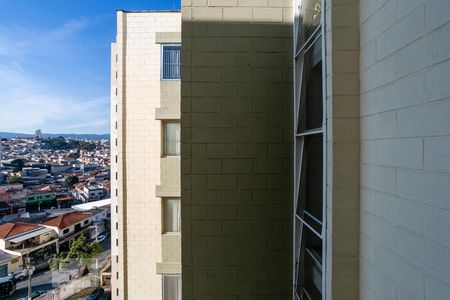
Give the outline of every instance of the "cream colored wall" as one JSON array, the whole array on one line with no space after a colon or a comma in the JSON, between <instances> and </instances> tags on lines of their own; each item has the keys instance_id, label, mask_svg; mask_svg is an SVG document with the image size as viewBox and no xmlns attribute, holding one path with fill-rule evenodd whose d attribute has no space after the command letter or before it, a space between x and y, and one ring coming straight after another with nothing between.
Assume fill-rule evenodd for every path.
<instances>
[{"instance_id":1,"label":"cream colored wall","mask_svg":"<svg viewBox=\"0 0 450 300\"><path fill-rule=\"evenodd\" d=\"M118 166L119 212L118 220L119 224L119 268L124 265L124 270L118 274L123 280L123 287L119 292L119 297L115 297L114 286L113 291L114 300L120 297L127 299L162 299L162 277L157 272L157 264L162 261L161 198L156 196L156 187L161 185L161 121L156 118L156 112L161 106L161 98L160 61L161 45L156 43L157 32L180 32L180 13L145 12L131 13L119 12L117 37L118 71L118 150L119 162ZM119 280L119 289L122 284Z\"/></svg>"},{"instance_id":2,"label":"cream colored wall","mask_svg":"<svg viewBox=\"0 0 450 300\"><path fill-rule=\"evenodd\" d=\"M22 260L19 256L19 258L14 259L8 262L8 273L12 273L19 270L20 269L22 269Z\"/></svg>"},{"instance_id":3,"label":"cream colored wall","mask_svg":"<svg viewBox=\"0 0 450 300\"><path fill-rule=\"evenodd\" d=\"M447 300L450 296L450 117L450 0L418 0L412 1L390 0L383 1L361 0L360 16L361 42L361 234L360 298L369 299Z\"/></svg>"},{"instance_id":4,"label":"cream colored wall","mask_svg":"<svg viewBox=\"0 0 450 300\"><path fill-rule=\"evenodd\" d=\"M325 14L326 96L327 147L326 158L326 192L327 212L325 281L326 289L326 299L341 300L359 299L358 283L359 279L359 209L360 153L359 87L360 83L359 72L359 0L325 0Z\"/></svg>"},{"instance_id":5,"label":"cream colored wall","mask_svg":"<svg viewBox=\"0 0 450 300\"><path fill-rule=\"evenodd\" d=\"M110 225L111 231L111 291L115 300L123 299L124 283L123 285L124 270L122 261L118 259L121 257L120 253L124 253L118 245L119 237L123 237L119 230L119 217L118 176L118 168L119 164L118 153L118 146L116 142L118 138L119 127L118 120L118 86L119 82L118 73L118 60L116 43L112 43L111 46L111 104L110 109L111 115L110 138L110 143L111 149L110 153L111 157L111 190L110 194L111 202L111 223Z\"/></svg>"}]
</instances>

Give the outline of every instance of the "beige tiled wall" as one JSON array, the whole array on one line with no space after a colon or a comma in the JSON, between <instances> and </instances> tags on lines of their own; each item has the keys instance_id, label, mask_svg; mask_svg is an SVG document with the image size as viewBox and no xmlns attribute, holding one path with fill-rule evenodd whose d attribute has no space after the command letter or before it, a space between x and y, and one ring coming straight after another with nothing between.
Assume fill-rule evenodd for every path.
<instances>
[{"instance_id":1,"label":"beige tiled wall","mask_svg":"<svg viewBox=\"0 0 450 300\"><path fill-rule=\"evenodd\" d=\"M391 0L383 1L361 0L361 161L361 264L360 268L361 299L411 299L442 300L450 298L450 162L450 91L449 87L450 67L450 2L445 0L421 0L411 1Z\"/></svg>"},{"instance_id":2,"label":"beige tiled wall","mask_svg":"<svg viewBox=\"0 0 450 300\"><path fill-rule=\"evenodd\" d=\"M327 150L326 161L327 183L326 187L327 207L326 262L326 299L338 300L343 299L359 299L358 281L359 239L359 179L360 175L359 87L359 0L325 0L325 7L326 87L327 125Z\"/></svg>"},{"instance_id":3,"label":"beige tiled wall","mask_svg":"<svg viewBox=\"0 0 450 300\"><path fill-rule=\"evenodd\" d=\"M291 299L292 251L292 199L291 195L292 165L292 61L292 1L245 1L239 0L205 1L194 0L182 2L182 46L183 50L182 77L182 163L182 261L183 299Z\"/></svg>"},{"instance_id":4,"label":"beige tiled wall","mask_svg":"<svg viewBox=\"0 0 450 300\"><path fill-rule=\"evenodd\" d=\"M160 69L161 41L156 39L157 34L162 39L161 32L179 32L181 24L179 12L138 12L134 13L118 12L117 52L118 56L118 74L119 134L118 141L119 163L119 265L123 267L119 282L119 297L115 296L114 285L113 290L114 299L121 297L128 299L162 299L162 281L160 264L163 260L163 252L180 252L180 248L172 249L171 246L177 247L176 243L168 243L165 250L162 240L162 223L161 198L156 194L157 187L164 187L168 184L179 196L179 158L161 160L161 120L155 115L163 106L170 115L180 117L175 104L169 109L165 104L167 99L171 99L173 103L178 103L174 98L178 92L176 84L172 84L173 92L165 91L161 84ZM178 271L180 268L179 259L173 263L178 263ZM166 96L170 94L172 98Z\"/></svg>"}]
</instances>

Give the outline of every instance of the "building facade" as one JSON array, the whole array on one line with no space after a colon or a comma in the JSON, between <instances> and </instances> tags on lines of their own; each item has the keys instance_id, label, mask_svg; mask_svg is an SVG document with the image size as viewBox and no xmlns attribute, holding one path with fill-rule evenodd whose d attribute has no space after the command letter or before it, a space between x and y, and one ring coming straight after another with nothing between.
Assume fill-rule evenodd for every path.
<instances>
[{"instance_id":1,"label":"building facade","mask_svg":"<svg viewBox=\"0 0 450 300\"><path fill-rule=\"evenodd\" d=\"M118 11L117 16L117 37L112 49L112 193L111 227L112 231L112 294L115 299L169 299L178 299L181 288L180 183L180 67L181 17L180 12L132 12Z\"/></svg>"},{"instance_id":2,"label":"building facade","mask_svg":"<svg viewBox=\"0 0 450 300\"><path fill-rule=\"evenodd\" d=\"M295 0L183 0L181 14L181 160L181 235L182 295L184 299L268 299L357 300L390 299L445 300L450 298L450 197L450 124L449 120L450 90L447 85L450 78L450 2L439 0ZM161 226L161 201L179 194L164 192L162 160L153 175L161 176L161 182L153 186L147 164L165 141L160 131L151 135L158 141L152 145L148 131L159 114L161 120L171 119L153 97L162 93L161 45L154 64L160 69L146 73L150 52L140 47L153 47L157 38L144 38L153 30L140 14L119 13L115 68L118 72L117 94L118 145L117 184L117 247L119 280L119 299L181 299L177 296L162 298L163 275L154 282L164 255L162 227L153 235L152 220ZM141 81L154 82L160 89L149 94ZM180 284L174 279L172 286Z\"/></svg>"}]
</instances>

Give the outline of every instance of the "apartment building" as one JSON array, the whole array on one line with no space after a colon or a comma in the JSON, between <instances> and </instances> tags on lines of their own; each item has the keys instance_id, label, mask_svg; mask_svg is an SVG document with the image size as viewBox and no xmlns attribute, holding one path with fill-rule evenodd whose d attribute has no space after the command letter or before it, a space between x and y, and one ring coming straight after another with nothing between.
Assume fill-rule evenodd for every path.
<instances>
[{"instance_id":1,"label":"apartment building","mask_svg":"<svg viewBox=\"0 0 450 300\"><path fill-rule=\"evenodd\" d=\"M119 81L113 81L113 93L117 89L118 115L117 212L117 246L119 279L119 299L214 299L288 299L303 300L378 299L450 300L450 197L450 125L449 121L450 93L450 2L439 0L213 0L205 1L183 0L181 15L181 216L182 294L174 296L160 293L166 277L159 277L154 291L154 253L163 254L160 231L146 225L156 218L161 227L161 208L158 193L167 189L149 183L147 163L160 148L165 135L155 133L156 147L146 140L151 138L146 132L161 106L148 108L161 91L146 93L141 81L159 83L165 68L146 73L149 51L140 47L154 47L156 38L145 38L153 28L139 19L140 13L118 13L118 40L113 49L118 55L112 66L117 69ZM160 66L162 51L159 44L159 54L154 65ZM162 161L156 174L162 174Z\"/></svg>"},{"instance_id":2,"label":"apartment building","mask_svg":"<svg viewBox=\"0 0 450 300\"><path fill-rule=\"evenodd\" d=\"M112 230L112 292L114 299L180 299L181 285L180 182L180 113L181 15L179 11L158 11L134 12L118 11L117 16L117 34L116 41L112 46L112 66L111 70L112 92L112 152L111 210Z\"/></svg>"}]
</instances>

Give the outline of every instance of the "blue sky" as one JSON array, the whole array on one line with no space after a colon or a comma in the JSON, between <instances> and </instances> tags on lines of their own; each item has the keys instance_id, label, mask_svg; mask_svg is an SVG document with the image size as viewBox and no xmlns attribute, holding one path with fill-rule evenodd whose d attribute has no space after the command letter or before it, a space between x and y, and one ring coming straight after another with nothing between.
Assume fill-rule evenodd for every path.
<instances>
[{"instance_id":1,"label":"blue sky","mask_svg":"<svg viewBox=\"0 0 450 300\"><path fill-rule=\"evenodd\" d=\"M0 0L0 131L32 133L38 128L47 133L109 133L110 58L110 43L115 40L116 24L115 11L119 9L136 10L179 9L181 0L5 0Z\"/></svg>"}]
</instances>

